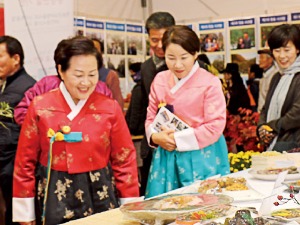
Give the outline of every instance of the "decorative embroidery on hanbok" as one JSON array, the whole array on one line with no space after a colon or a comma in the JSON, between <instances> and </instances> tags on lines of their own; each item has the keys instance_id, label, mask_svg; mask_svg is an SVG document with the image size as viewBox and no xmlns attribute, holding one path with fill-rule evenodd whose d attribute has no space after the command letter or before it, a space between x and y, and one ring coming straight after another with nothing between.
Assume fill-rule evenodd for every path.
<instances>
[{"instance_id":1,"label":"decorative embroidery on hanbok","mask_svg":"<svg viewBox=\"0 0 300 225\"><path fill-rule=\"evenodd\" d=\"M65 198L66 198L66 194L67 188L70 188L70 184L74 182L73 181L68 179L65 179L65 183L64 183L60 180L57 181L56 186L57 188L55 192L54 192L57 196L58 200L61 201L63 196Z\"/></svg>"},{"instance_id":2,"label":"decorative embroidery on hanbok","mask_svg":"<svg viewBox=\"0 0 300 225\"><path fill-rule=\"evenodd\" d=\"M59 163L59 161L63 160L63 162L66 158L66 151L62 151L59 155L54 155L52 163L52 165L55 165Z\"/></svg>"},{"instance_id":3,"label":"decorative embroidery on hanbok","mask_svg":"<svg viewBox=\"0 0 300 225\"><path fill-rule=\"evenodd\" d=\"M89 216L93 214L93 211L90 207L88 210L83 213L83 214L85 217Z\"/></svg>"},{"instance_id":4,"label":"decorative embroidery on hanbok","mask_svg":"<svg viewBox=\"0 0 300 225\"><path fill-rule=\"evenodd\" d=\"M86 118L83 118L79 120L78 123L80 125L84 123L85 119Z\"/></svg>"},{"instance_id":5,"label":"decorative embroidery on hanbok","mask_svg":"<svg viewBox=\"0 0 300 225\"><path fill-rule=\"evenodd\" d=\"M110 140L108 135L107 132L104 132L100 137L101 141L105 147L106 149L110 144Z\"/></svg>"},{"instance_id":6,"label":"decorative embroidery on hanbok","mask_svg":"<svg viewBox=\"0 0 300 225\"><path fill-rule=\"evenodd\" d=\"M83 197L84 192L83 191L79 189L79 190L76 191L75 196L79 201L80 199L80 202L84 202Z\"/></svg>"},{"instance_id":7,"label":"decorative embroidery on hanbok","mask_svg":"<svg viewBox=\"0 0 300 225\"><path fill-rule=\"evenodd\" d=\"M90 140L89 135L87 134L83 136L83 140L86 142L89 142Z\"/></svg>"},{"instance_id":8,"label":"decorative embroidery on hanbok","mask_svg":"<svg viewBox=\"0 0 300 225\"><path fill-rule=\"evenodd\" d=\"M101 120L101 115L97 114L92 114L92 115L97 123L98 122Z\"/></svg>"},{"instance_id":9,"label":"decorative embroidery on hanbok","mask_svg":"<svg viewBox=\"0 0 300 225\"><path fill-rule=\"evenodd\" d=\"M130 149L128 148L124 148L123 146L122 151L122 153L117 153L116 156L117 161L121 164L125 163L124 162L128 157L130 153Z\"/></svg>"},{"instance_id":10,"label":"decorative embroidery on hanbok","mask_svg":"<svg viewBox=\"0 0 300 225\"><path fill-rule=\"evenodd\" d=\"M73 156L70 152L67 156L67 167L70 168L70 166L73 162L74 161Z\"/></svg>"},{"instance_id":11,"label":"decorative embroidery on hanbok","mask_svg":"<svg viewBox=\"0 0 300 225\"><path fill-rule=\"evenodd\" d=\"M45 109L41 109L37 110L37 112L38 116L46 118L49 118L54 116L53 111L56 109L53 107L52 107Z\"/></svg>"},{"instance_id":12,"label":"decorative embroidery on hanbok","mask_svg":"<svg viewBox=\"0 0 300 225\"><path fill-rule=\"evenodd\" d=\"M110 203L110 205L109 209L114 209L116 206L112 203Z\"/></svg>"},{"instance_id":13,"label":"decorative embroidery on hanbok","mask_svg":"<svg viewBox=\"0 0 300 225\"><path fill-rule=\"evenodd\" d=\"M219 156L218 158L216 155L216 164L219 165L221 164L221 160Z\"/></svg>"},{"instance_id":14,"label":"decorative embroidery on hanbok","mask_svg":"<svg viewBox=\"0 0 300 225\"><path fill-rule=\"evenodd\" d=\"M96 110L96 108L94 104L95 103L91 103L88 108L92 110Z\"/></svg>"},{"instance_id":15,"label":"decorative embroidery on hanbok","mask_svg":"<svg viewBox=\"0 0 300 225\"><path fill-rule=\"evenodd\" d=\"M69 211L66 207L65 209L65 213L64 218L67 219L72 219L70 218L74 217L74 211L70 210Z\"/></svg>"},{"instance_id":16,"label":"decorative embroidery on hanbok","mask_svg":"<svg viewBox=\"0 0 300 225\"><path fill-rule=\"evenodd\" d=\"M92 182L98 181L101 179L99 179L101 175L100 172L96 172L96 173L89 172L90 178Z\"/></svg>"},{"instance_id":17,"label":"decorative embroidery on hanbok","mask_svg":"<svg viewBox=\"0 0 300 225\"><path fill-rule=\"evenodd\" d=\"M37 135L38 131L36 124L37 123L33 123L33 124L27 126L24 132L26 137L26 138L31 139L33 134L34 137L35 136Z\"/></svg>"},{"instance_id":18,"label":"decorative embroidery on hanbok","mask_svg":"<svg viewBox=\"0 0 300 225\"><path fill-rule=\"evenodd\" d=\"M109 197L108 192L108 186L104 185L102 186L103 190L104 191L97 191L98 197L99 195L100 200L102 200Z\"/></svg>"},{"instance_id":19,"label":"decorative embroidery on hanbok","mask_svg":"<svg viewBox=\"0 0 300 225\"><path fill-rule=\"evenodd\" d=\"M38 191L37 195L38 199L39 200L44 197L44 192L46 185L47 181L45 177L43 180L39 180L38 185Z\"/></svg>"},{"instance_id":20,"label":"decorative embroidery on hanbok","mask_svg":"<svg viewBox=\"0 0 300 225\"><path fill-rule=\"evenodd\" d=\"M128 184L131 184L132 182L132 174L128 174L128 176L126 180L127 185Z\"/></svg>"}]
</instances>

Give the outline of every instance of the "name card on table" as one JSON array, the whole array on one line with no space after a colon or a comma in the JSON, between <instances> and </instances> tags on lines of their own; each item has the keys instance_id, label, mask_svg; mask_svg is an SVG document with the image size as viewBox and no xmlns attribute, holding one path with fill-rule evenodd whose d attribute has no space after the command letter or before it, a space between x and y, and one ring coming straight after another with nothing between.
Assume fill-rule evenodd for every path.
<instances>
[{"instance_id":1,"label":"name card on table","mask_svg":"<svg viewBox=\"0 0 300 225\"><path fill-rule=\"evenodd\" d=\"M276 201L277 197L277 195L275 194L273 195L272 195L263 199L263 200L258 213L261 216L268 215L268 216L270 215L272 210L271 211L274 202Z\"/></svg>"},{"instance_id":2,"label":"name card on table","mask_svg":"<svg viewBox=\"0 0 300 225\"><path fill-rule=\"evenodd\" d=\"M278 175L273 188L272 194L273 194L277 193L275 192L278 187L282 186L282 184L284 181L288 173L288 170L287 170L285 171L284 171L278 174Z\"/></svg>"},{"instance_id":3,"label":"name card on table","mask_svg":"<svg viewBox=\"0 0 300 225\"><path fill-rule=\"evenodd\" d=\"M288 172L287 170L278 174L276 181L275 181L271 196L264 198L262 202L261 206L259 210L259 215L263 216L264 215L269 215L271 214L271 210L274 202L277 201L277 193L276 189L279 187L281 187L285 179L287 174L288 174Z\"/></svg>"}]
</instances>

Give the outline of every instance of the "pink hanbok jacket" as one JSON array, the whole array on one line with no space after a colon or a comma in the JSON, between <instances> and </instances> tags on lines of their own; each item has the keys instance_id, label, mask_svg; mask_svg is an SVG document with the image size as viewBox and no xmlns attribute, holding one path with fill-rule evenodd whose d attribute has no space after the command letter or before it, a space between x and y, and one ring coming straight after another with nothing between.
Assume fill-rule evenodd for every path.
<instances>
[{"instance_id":1,"label":"pink hanbok jacket","mask_svg":"<svg viewBox=\"0 0 300 225\"><path fill-rule=\"evenodd\" d=\"M219 78L199 67L198 63L196 62L191 71L186 77L178 81L175 75L169 70L158 73L151 85L151 91L149 97L149 105L147 109L147 118L145 124L147 139L149 144L152 133L157 132L154 128L152 124L155 118L160 103L165 103L174 106L174 114L187 123L190 127L190 128L175 132L174 136L178 151L188 151L201 149L215 143L221 136L225 127L226 121L226 104Z\"/></svg>"}]
</instances>

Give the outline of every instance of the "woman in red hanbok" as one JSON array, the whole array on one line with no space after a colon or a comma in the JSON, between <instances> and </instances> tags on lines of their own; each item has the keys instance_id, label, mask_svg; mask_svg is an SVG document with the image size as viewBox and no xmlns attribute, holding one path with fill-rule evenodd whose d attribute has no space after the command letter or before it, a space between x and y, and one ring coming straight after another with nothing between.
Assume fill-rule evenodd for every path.
<instances>
[{"instance_id":1,"label":"woman in red hanbok","mask_svg":"<svg viewBox=\"0 0 300 225\"><path fill-rule=\"evenodd\" d=\"M22 127L15 163L13 195L13 220L22 224L32 225L41 221L46 225L59 224L117 207L128 199L139 196L135 150L121 109L116 101L96 92L95 88L98 80L98 53L91 40L81 37L69 39L57 64L62 81L58 88L35 98L30 106Z\"/></svg>"}]
</instances>

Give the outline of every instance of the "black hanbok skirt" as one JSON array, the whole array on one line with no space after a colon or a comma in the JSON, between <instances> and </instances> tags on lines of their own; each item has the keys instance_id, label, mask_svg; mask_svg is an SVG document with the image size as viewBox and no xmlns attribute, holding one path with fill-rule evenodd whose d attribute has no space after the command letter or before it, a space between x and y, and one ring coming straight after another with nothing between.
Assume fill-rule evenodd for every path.
<instances>
[{"instance_id":1,"label":"black hanbok skirt","mask_svg":"<svg viewBox=\"0 0 300 225\"><path fill-rule=\"evenodd\" d=\"M98 170L77 174L69 174L66 172L51 170L50 181L48 189L47 201L45 207L45 225L55 225L67 222L73 220L89 216L90 215L119 207L119 204L113 175L111 167L109 166ZM38 225L42 220L43 208L43 204L45 193L45 189L47 181L47 168L40 165L37 170L36 181L37 181L36 196L36 220Z\"/></svg>"}]
</instances>

